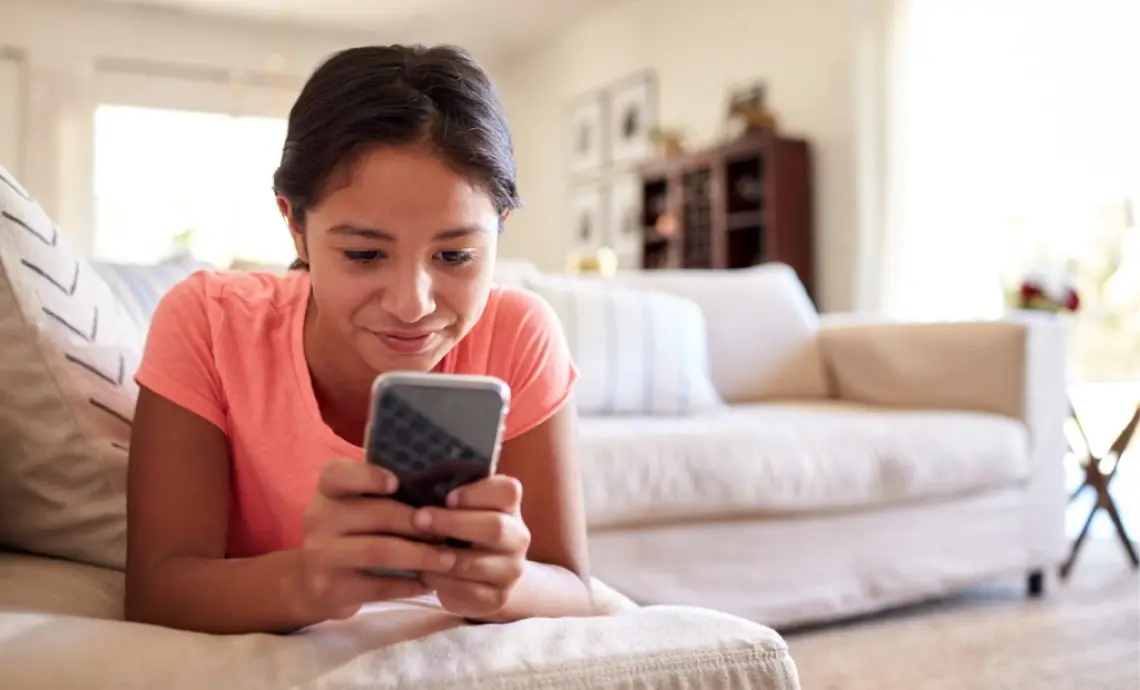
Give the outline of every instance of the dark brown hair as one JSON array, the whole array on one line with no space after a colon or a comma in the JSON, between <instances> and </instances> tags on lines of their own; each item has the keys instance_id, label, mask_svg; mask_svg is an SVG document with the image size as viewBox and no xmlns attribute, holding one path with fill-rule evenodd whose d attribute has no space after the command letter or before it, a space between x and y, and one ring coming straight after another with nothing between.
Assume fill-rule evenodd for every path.
<instances>
[{"instance_id":1,"label":"dark brown hair","mask_svg":"<svg viewBox=\"0 0 1140 690\"><path fill-rule=\"evenodd\" d=\"M295 222L303 226L307 211L321 199L333 177L352 165L362 152L378 146L397 146L424 143L430 145L453 170L470 178L489 194L500 215L520 205L511 137L497 91L484 70L464 50L449 46L393 45L358 47L336 53L319 66L309 78L290 111L281 162L273 177L274 192L290 202ZM299 258L291 268L308 268Z\"/></svg>"}]
</instances>

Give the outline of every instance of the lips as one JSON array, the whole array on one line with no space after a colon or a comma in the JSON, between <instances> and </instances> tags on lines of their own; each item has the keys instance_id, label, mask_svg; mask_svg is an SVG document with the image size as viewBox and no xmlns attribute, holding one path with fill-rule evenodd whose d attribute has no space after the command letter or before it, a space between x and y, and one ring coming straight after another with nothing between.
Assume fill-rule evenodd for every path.
<instances>
[{"instance_id":1,"label":"lips","mask_svg":"<svg viewBox=\"0 0 1140 690\"><path fill-rule=\"evenodd\" d=\"M375 333L379 341L388 349L396 354L407 355L413 355L422 353L432 348L436 342L437 332L427 332L425 333Z\"/></svg>"}]
</instances>

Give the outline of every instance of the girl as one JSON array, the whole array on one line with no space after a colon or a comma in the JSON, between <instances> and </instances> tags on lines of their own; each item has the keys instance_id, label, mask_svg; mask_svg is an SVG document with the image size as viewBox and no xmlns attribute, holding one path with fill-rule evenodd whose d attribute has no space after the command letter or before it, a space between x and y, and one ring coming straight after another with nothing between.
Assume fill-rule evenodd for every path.
<instances>
[{"instance_id":1,"label":"girl","mask_svg":"<svg viewBox=\"0 0 1140 690\"><path fill-rule=\"evenodd\" d=\"M557 321L548 307L533 295L491 284L499 233L518 199L510 134L493 85L468 55L451 47L359 47L336 54L313 73L290 112L286 141L273 184L299 258L287 275L198 272L165 294L154 316L137 379L140 389L130 452L126 616L131 620L212 633L287 632L327 619L351 616L366 602L435 593L444 608L471 620L492 621L589 614L585 531L577 467L570 449L576 421L570 394L576 375ZM513 391L498 475L454 491L446 508L414 509L381 497L397 488L394 475L363 462L362 444L371 384L377 374L393 370L486 374L505 380ZM418 581L380 578L360 572L372 567L422 572ZM471 549L452 549L438 543L445 536L474 543Z\"/></svg>"}]
</instances>

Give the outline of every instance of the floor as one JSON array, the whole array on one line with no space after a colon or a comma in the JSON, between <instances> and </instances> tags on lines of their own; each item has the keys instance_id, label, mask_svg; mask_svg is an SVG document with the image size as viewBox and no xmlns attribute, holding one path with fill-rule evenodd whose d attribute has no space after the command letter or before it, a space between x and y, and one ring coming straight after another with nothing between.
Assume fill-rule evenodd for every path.
<instances>
[{"instance_id":1,"label":"floor","mask_svg":"<svg viewBox=\"0 0 1140 690\"><path fill-rule=\"evenodd\" d=\"M1022 580L999 583L946 600L905 609L854 623L786 635L805 690L1137 690L1140 686L1140 572L1127 566L1120 545L1114 540L1091 537L1069 581L1063 584L1051 581L1044 599L1027 600Z\"/></svg>"}]
</instances>

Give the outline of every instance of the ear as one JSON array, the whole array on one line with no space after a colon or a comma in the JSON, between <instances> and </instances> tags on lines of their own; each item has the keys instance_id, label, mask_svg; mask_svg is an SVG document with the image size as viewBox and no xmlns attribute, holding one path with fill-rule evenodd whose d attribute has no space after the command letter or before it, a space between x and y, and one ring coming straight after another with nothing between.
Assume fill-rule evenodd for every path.
<instances>
[{"instance_id":1,"label":"ear","mask_svg":"<svg viewBox=\"0 0 1140 690\"><path fill-rule=\"evenodd\" d=\"M505 230L505 226L506 222L510 216L512 210L508 209L503 211L500 217L499 228L499 233L502 234Z\"/></svg>"},{"instance_id":2,"label":"ear","mask_svg":"<svg viewBox=\"0 0 1140 690\"><path fill-rule=\"evenodd\" d=\"M279 211L286 222L294 243L298 258L302 261L308 263L307 249L303 227L296 221L293 209L289 201L281 196L277 196L277 204Z\"/></svg>"}]
</instances>

